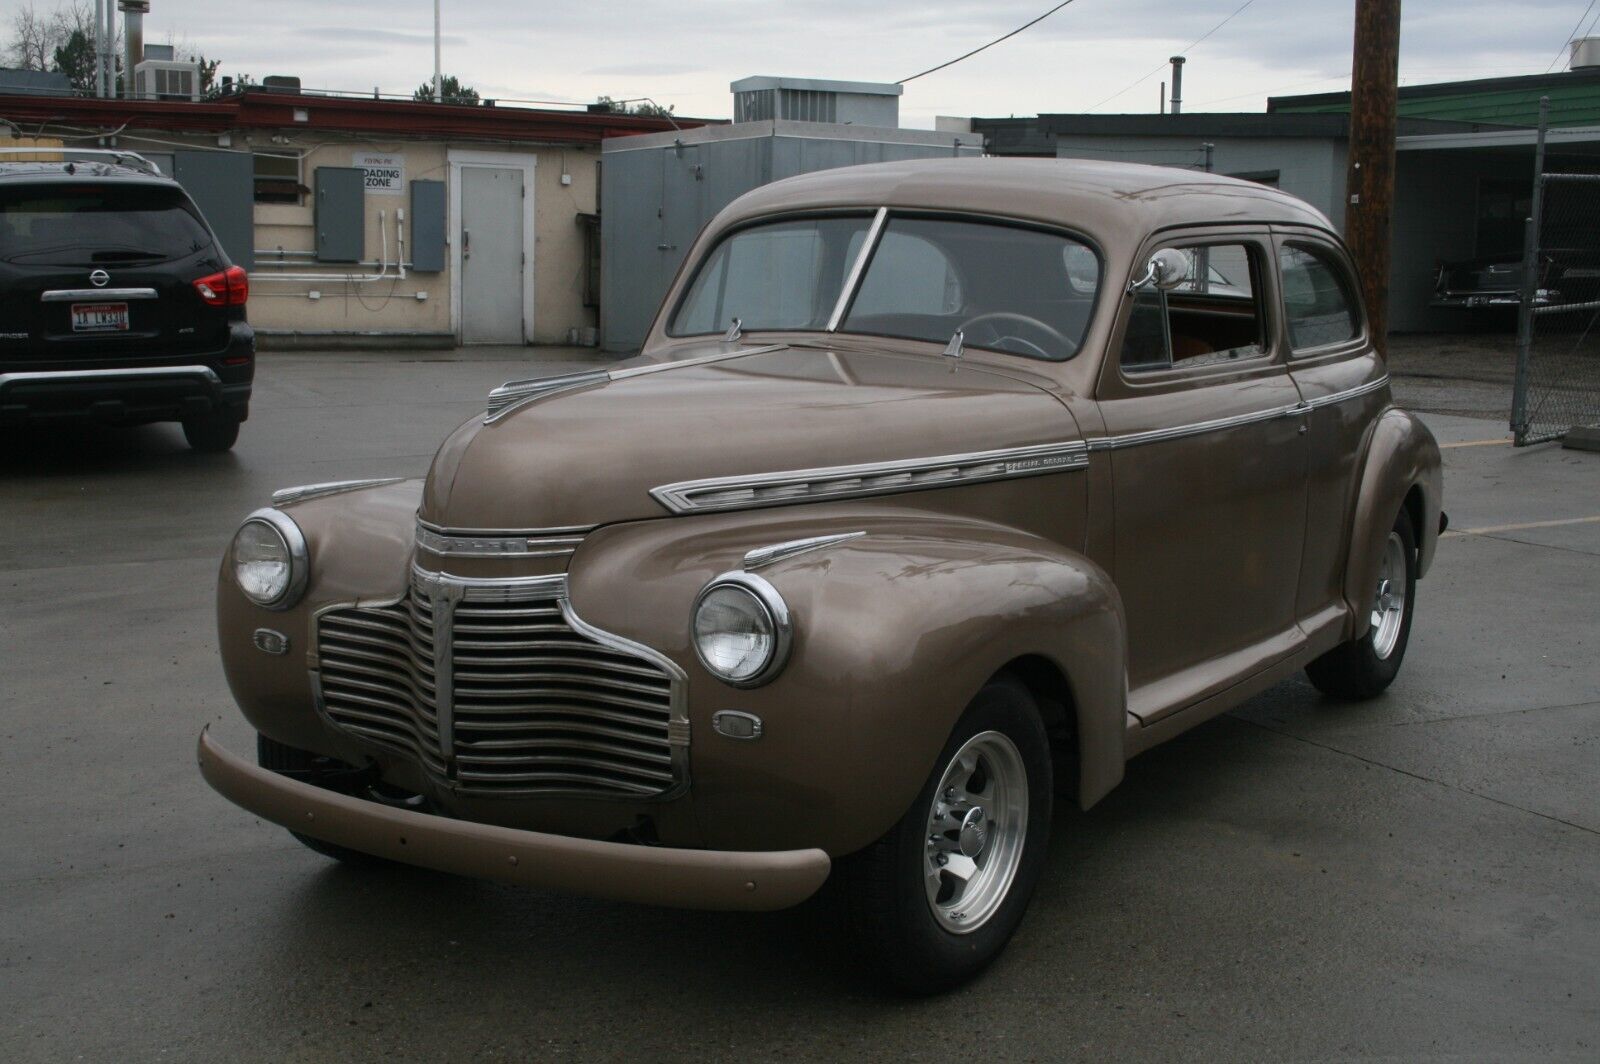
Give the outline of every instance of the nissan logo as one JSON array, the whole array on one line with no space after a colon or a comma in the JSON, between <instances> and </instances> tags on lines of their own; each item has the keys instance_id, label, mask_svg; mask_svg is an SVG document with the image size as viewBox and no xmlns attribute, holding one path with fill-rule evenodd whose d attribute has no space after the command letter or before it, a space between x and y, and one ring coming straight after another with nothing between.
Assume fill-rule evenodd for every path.
<instances>
[{"instance_id":1,"label":"nissan logo","mask_svg":"<svg viewBox=\"0 0 1600 1064\"><path fill-rule=\"evenodd\" d=\"M91 283L96 287L104 287L109 283L110 279L109 274L104 269L95 269L89 276Z\"/></svg>"}]
</instances>

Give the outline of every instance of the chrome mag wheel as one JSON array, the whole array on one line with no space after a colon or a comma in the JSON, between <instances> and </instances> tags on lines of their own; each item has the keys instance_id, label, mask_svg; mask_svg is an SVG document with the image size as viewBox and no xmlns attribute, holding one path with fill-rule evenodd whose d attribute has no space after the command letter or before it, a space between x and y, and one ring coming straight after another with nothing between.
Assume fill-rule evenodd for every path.
<instances>
[{"instance_id":1,"label":"chrome mag wheel","mask_svg":"<svg viewBox=\"0 0 1600 1064\"><path fill-rule=\"evenodd\" d=\"M1006 898L1020 866L1028 825L1028 778L1022 756L1012 740L997 730L978 732L959 749L944 770L930 807L924 861L924 880L929 905L937 922L947 931L963 935L975 931L994 915Z\"/></svg>"},{"instance_id":2,"label":"chrome mag wheel","mask_svg":"<svg viewBox=\"0 0 1600 1064\"><path fill-rule=\"evenodd\" d=\"M1388 537L1380 565L1376 591L1371 612L1371 637L1373 651L1379 660L1386 660L1393 652L1399 639L1407 603L1407 570L1408 562L1406 548L1398 532L1392 531Z\"/></svg>"}]
</instances>

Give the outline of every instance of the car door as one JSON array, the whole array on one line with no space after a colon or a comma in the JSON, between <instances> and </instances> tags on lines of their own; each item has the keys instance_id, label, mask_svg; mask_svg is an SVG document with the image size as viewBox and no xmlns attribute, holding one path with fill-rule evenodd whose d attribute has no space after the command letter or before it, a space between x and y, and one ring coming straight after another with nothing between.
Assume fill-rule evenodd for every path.
<instances>
[{"instance_id":1,"label":"car door","mask_svg":"<svg viewBox=\"0 0 1600 1064\"><path fill-rule=\"evenodd\" d=\"M1293 651L1298 644L1295 613L1306 511L1306 429L1298 391L1286 365L1276 317L1277 302L1270 234L1217 228L1174 233L1147 245L1137 262L1166 247L1182 250L1190 266L1186 280L1170 293L1147 288L1123 296L1119 326L1099 377L1097 397L1106 432L1090 448L1109 452L1113 483L1114 577L1125 607L1128 630L1129 709L1148 724L1224 688Z\"/></svg>"},{"instance_id":2,"label":"car door","mask_svg":"<svg viewBox=\"0 0 1600 1064\"><path fill-rule=\"evenodd\" d=\"M1342 620L1345 563L1349 553L1350 515L1367 432L1375 417L1390 402L1386 366L1369 337L1353 269L1345 252L1331 237L1315 229L1274 229L1275 254L1280 276L1282 336L1289 370L1308 406L1308 513L1297 613L1308 629Z\"/></svg>"}]
</instances>

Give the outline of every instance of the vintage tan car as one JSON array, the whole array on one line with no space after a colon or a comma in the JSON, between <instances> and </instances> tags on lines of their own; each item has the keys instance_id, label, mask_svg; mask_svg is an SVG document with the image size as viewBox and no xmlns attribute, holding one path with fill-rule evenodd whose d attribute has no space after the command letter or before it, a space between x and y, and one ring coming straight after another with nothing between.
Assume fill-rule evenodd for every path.
<instances>
[{"instance_id":1,"label":"vintage tan car","mask_svg":"<svg viewBox=\"0 0 1600 1064\"><path fill-rule=\"evenodd\" d=\"M864 165L780 181L739 198L700 235L638 358L607 370L507 383L440 447L425 480L350 482L289 489L244 521L223 563L218 594L220 648L234 696L261 739L251 762L200 736L200 769L221 794L334 857L369 855L459 873L659 905L756 910L794 906L829 884L870 957L899 985L924 991L954 985L993 959L1019 924L1043 865L1056 793L1089 808L1120 782L1127 760L1304 669L1321 690L1340 697L1372 697L1394 678L1442 524L1440 454L1427 428L1394 405L1344 248L1325 217L1291 196L1255 184L1176 169L1060 161L974 159Z\"/></svg>"}]
</instances>

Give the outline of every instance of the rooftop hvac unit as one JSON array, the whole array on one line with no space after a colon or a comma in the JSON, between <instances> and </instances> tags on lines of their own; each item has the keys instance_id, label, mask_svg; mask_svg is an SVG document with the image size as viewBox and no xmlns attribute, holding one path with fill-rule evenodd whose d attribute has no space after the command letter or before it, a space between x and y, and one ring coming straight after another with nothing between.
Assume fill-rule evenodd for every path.
<instances>
[{"instance_id":1,"label":"rooftop hvac unit","mask_svg":"<svg viewBox=\"0 0 1600 1064\"><path fill-rule=\"evenodd\" d=\"M898 127L898 99L903 89L898 84L889 84L757 76L734 82L731 86L735 99L735 123L772 120L848 124L892 128Z\"/></svg>"},{"instance_id":2,"label":"rooftop hvac unit","mask_svg":"<svg viewBox=\"0 0 1600 1064\"><path fill-rule=\"evenodd\" d=\"M147 59L135 66L135 95L139 98L153 100L182 100L194 102L201 99L200 75L199 64L192 62Z\"/></svg>"}]
</instances>

